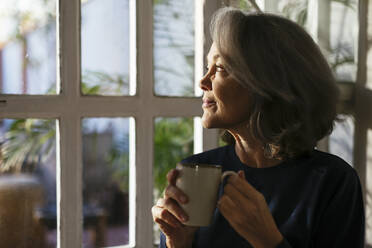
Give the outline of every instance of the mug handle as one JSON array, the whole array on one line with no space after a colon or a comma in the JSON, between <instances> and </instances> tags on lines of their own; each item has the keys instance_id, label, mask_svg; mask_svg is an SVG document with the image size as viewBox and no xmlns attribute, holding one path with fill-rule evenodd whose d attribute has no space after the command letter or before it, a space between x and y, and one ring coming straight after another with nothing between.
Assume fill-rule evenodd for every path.
<instances>
[{"instance_id":1,"label":"mug handle","mask_svg":"<svg viewBox=\"0 0 372 248\"><path fill-rule=\"evenodd\" d=\"M221 184L225 178L225 177L233 175L237 175L238 177L238 173L237 173L234 171L225 171L221 176Z\"/></svg>"}]
</instances>

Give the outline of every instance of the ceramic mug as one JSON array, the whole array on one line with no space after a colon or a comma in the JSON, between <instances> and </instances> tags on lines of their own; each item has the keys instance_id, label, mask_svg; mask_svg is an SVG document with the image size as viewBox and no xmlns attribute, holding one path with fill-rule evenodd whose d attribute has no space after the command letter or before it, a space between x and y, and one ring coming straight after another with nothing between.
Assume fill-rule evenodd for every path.
<instances>
[{"instance_id":1,"label":"ceramic mug","mask_svg":"<svg viewBox=\"0 0 372 248\"><path fill-rule=\"evenodd\" d=\"M176 181L176 186L180 189L189 197L187 204L180 204L184 211L189 215L189 220L183 224L190 226L206 226L210 225L212 220L217 201L219 185L226 176L236 174L238 173L231 171L226 171L222 174L222 166L218 165L195 163L177 163L177 169L180 173Z\"/></svg>"}]
</instances>

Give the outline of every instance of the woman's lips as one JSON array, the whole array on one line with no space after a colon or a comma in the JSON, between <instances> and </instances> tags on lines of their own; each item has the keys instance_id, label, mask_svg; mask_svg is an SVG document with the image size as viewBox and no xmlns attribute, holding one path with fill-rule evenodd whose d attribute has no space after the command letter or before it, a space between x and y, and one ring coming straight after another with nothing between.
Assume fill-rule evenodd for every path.
<instances>
[{"instance_id":1,"label":"woman's lips","mask_svg":"<svg viewBox=\"0 0 372 248\"><path fill-rule=\"evenodd\" d=\"M216 102L212 100L204 99L203 98L203 102L202 107L204 108L208 108L213 106L216 105Z\"/></svg>"}]
</instances>

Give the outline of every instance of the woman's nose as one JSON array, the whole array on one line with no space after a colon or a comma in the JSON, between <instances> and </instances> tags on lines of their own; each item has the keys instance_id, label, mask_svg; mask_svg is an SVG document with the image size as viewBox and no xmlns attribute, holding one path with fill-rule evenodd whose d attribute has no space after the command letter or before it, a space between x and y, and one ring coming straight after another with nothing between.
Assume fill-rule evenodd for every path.
<instances>
[{"instance_id":1,"label":"woman's nose","mask_svg":"<svg viewBox=\"0 0 372 248\"><path fill-rule=\"evenodd\" d=\"M200 81L199 83L199 87L204 91L208 91L212 90L212 84L209 73L208 71Z\"/></svg>"}]
</instances>

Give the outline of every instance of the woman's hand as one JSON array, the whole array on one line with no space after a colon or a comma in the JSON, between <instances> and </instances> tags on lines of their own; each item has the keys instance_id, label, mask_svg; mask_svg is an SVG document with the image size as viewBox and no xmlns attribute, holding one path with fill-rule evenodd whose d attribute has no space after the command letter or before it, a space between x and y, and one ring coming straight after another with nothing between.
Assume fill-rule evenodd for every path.
<instances>
[{"instance_id":1,"label":"woman's hand","mask_svg":"<svg viewBox=\"0 0 372 248\"><path fill-rule=\"evenodd\" d=\"M165 190L163 199L162 197L157 201L156 205L152 207L152 213L154 221L158 224L161 230L166 237L167 241L167 248L186 248L191 247L195 231L197 230L197 227L189 227L182 224L182 222L187 221L188 217L187 215L180 206L180 203L186 203L188 200L187 196L178 188L176 186L176 181L179 171L175 169L171 169L167 175L168 185Z\"/></svg>"},{"instance_id":2,"label":"woman's hand","mask_svg":"<svg viewBox=\"0 0 372 248\"><path fill-rule=\"evenodd\" d=\"M263 247L267 248L276 247L283 239L283 237L279 231L271 214L263 195L259 192L245 180L244 171L239 171L239 176L233 175L229 177L227 183L224 188L224 194L220 199L218 203L218 207L220 211L234 229L244 238L252 244L255 248L259 248Z\"/></svg>"}]
</instances>

